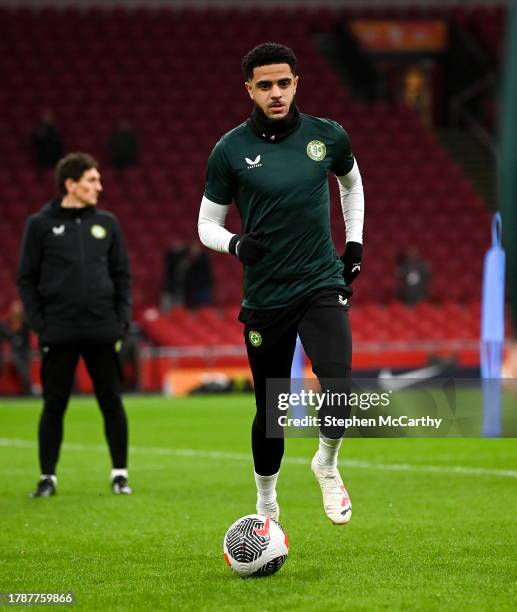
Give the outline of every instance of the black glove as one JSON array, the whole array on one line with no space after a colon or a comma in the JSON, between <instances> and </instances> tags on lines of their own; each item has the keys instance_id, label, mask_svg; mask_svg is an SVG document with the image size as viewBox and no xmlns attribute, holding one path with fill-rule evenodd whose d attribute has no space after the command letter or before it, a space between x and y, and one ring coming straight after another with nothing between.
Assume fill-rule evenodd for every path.
<instances>
[{"instance_id":1,"label":"black glove","mask_svg":"<svg viewBox=\"0 0 517 612\"><path fill-rule=\"evenodd\" d=\"M347 242L344 254L341 256L341 260L344 264L343 275L346 285L351 285L352 283L361 271L362 254L363 248L362 244L354 242Z\"/></svg>"},{"instance_id":2,"label":"black glove","mask_svg":"<svg viewBox=\"0 0 517 612\"><path fill-rule=\"evenodd\" d=\"M234 255L236 255L243 264L251 266L259 262L271 249L259 241L264 236L264 232L251 232L244 234L237 234L232 237L229 244L229 252Z\"/></svg>"}]
</instances>

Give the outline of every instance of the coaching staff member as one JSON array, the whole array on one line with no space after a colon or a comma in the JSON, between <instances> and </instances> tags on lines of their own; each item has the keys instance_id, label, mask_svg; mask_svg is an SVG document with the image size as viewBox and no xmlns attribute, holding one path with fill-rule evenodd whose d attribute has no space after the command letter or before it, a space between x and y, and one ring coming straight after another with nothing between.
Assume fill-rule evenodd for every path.
<instances>
[{"instance_id":1,"label":"coaching staff member","mask_svg":"<svg viewBox=\"0 0 517 612\"><path fill-rule=\"evenodd\" d=\"M63 432L63 419L72 389L75 370L81 355L92 380L97 400L103 415L105 432L112 460L111 482L114 494L129 494L127 466L128 427L120 390L121 377L117 350L131 319L130 275L128 257L119 223L113 214L96 208L102 185L97 162L86 153L71 153L58 162L55 174L59 197L28 218L22 243L17 282L29 324L38 335L42 353L41 373L44 404L39 426L39 454L41 477L32 497L46 497L55 494L57 484L56 469Z\"/></svg>"}]
</instances>

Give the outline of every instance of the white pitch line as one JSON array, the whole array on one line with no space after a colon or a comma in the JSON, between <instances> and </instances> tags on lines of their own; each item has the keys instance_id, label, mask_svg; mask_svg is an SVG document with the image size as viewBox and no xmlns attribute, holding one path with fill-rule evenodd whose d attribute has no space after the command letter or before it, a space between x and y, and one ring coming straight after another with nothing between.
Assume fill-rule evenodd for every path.
<instances>
[{"instance_id":1,"label":"white pitch line","mask_svg":"<svg viewBox=\"0 0 517 612\"><path fill-rule=\"evenodd\" d=\"M343 467L371 470L417 472L453 474L479 476L492 476L510 478L517 478L517 471L513 470L492 469L479 467L455 466L450 466L386 463L380 463L348 459L343 459L339 461ZM136 454L170 456L250 462L252 454L235 453L216 451L207 451L195 449L176 449L161 447L148 447L130 446L130 454ZM84 452L106 452L106 445L90 445L78 443L64 443L62 447L66 450ZM12 438L0 438L0 447L34 448L38 447L35 441ZM310 461L308 458L286 456L283 460L283 463L299 465L309 465Z\"/></svg>"}]
</instances>

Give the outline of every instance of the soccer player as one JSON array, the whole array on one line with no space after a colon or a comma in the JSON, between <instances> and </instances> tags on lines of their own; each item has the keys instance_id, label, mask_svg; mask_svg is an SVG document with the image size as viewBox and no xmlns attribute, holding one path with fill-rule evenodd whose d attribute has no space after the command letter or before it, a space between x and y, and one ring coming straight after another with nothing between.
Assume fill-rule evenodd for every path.
<instances>
[{"instance_id":1,"label":"soccer player","mask_svg":"<svg viewBox=\"0 0 517 612\"><path fill-rule=\"evenodd\" d=\"M244 265L244 298L239 318L243 324L249 362L253 374L257 409L252 428L252 444L257 492L257 512L277 520L280 515L275 488L285 445L283 438L268 437L266 430L266 379L271 378L289 378L297 334L300 338L322 387L333 390L350 389L351 336L347 312L352 282L361 268L364 201L361 177L345 131L337 122L300 113L295 103L298 81L296 56L290 48L274 43L264 43L249 51L242 61L246 89L254 105L251 116L243 123L224 135L215 146L208 161L206 184L198 221L199 236L204 246L237 257ZM344 430L320 428L319 448L310 464L322 491L325 513L334 524L346 524L351 518L351 503L337 467L338 452ZM346 228L346 250L339 258L331 241L328 172L337 176ZM237 203L242 223L242 232L234 235L223 227L232 199Z\"/></svg>"},{"instance_id":2,"label":"soccer player","mask_svg":"<svg viewBox=\"0 0 517 612\"><path fill-rule=\"evenodd\" d=\"M96 208L102 185L97 162L86 153L71 153L58 162L55 174L59 197L50 202L39 212L30 216L26 224L21 250L17 281L29 324L38 335L42 354L41 374L44 404L39 426L39 455L41 476L32 497L47 497L55 494L57 485L56 469L63 432L63 420L71 392L78 359L82 356L92 380L96 397L104 418L104 427L112 461L111 481L112 491L117 494L130 494L127 469L128 426L120 391L121 375L117 352L131 319L130 275L128 257L119 223L113 214Z\"/></svg>"}]
</instances>

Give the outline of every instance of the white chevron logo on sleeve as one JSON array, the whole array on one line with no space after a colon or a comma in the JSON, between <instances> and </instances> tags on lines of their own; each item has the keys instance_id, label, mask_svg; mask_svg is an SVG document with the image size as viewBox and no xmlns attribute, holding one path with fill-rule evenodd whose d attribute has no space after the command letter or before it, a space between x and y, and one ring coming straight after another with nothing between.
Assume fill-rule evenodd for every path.
<instances>
[{"instance_id":1,"label":"white chevron logo on sleeve","mask_svg":"<svg viewBox=\"0 0 517 612\"><path fill-rule=\"evenodd\" d=\"M255 166L259 164L261 160L261 156L260 154L254 159L256 160L252 160L247 157L245 157L245 160L249 166Z\"/></svg>"}]
</instances>

